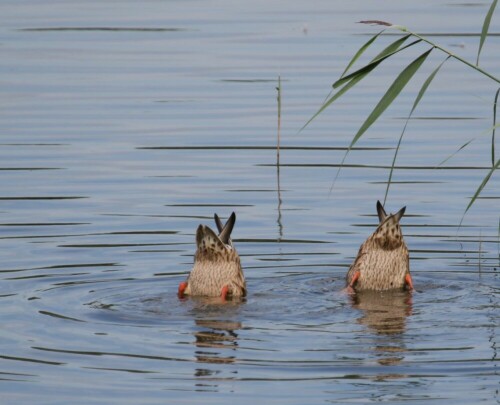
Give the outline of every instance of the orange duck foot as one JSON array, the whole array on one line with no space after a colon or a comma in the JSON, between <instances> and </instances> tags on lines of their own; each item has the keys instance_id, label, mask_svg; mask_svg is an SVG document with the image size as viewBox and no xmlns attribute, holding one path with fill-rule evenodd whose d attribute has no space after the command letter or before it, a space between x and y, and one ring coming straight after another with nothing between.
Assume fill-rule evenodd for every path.
<instances>
[{"instance_id":1,"label":"orange duck foot","mask_svg":"<svg viewBox=\"0 0 500 405\"><path fill-rule=\"evenodd\" d=\"M360 276L360 271L356 271L354 274L352 279L348 287L351 287L349 288L353 289L355 284L359 278Z\"/></svg>"},{"instance_id":2,"label":"orange duck foot","mask_svg":"<svg viewBox=\"0 0 500 405\"><path fill-rule=\"evenodd\" d=\"M226 285L222 287L221 292L221 297L222 301L226 301L228 293L229 293L229 287Z\"/></svg>"},{"instance_id":3,"label":"orange duck foot","mask_svg":"<svg viewBox=\"0 0 500 405\"><path fill-rule=\"evenodd\" d=\"M184 298L185 296L185 294L184 293L188 285L188 283L186 282L182 282L179 284L178 291L178 297L180 298Z\"/></svg>"},{"instance_id":4,"label":"orange duck foot","mask_svg":"<svg viewBox=\"0 0 500 405\"><path fill-rule=\"evenodd\" d=\"M413 290L414 289L412 279L410 274L407 274L405 277L405 282L407 285L409 290Z\"/></svg>"}]
</instances>

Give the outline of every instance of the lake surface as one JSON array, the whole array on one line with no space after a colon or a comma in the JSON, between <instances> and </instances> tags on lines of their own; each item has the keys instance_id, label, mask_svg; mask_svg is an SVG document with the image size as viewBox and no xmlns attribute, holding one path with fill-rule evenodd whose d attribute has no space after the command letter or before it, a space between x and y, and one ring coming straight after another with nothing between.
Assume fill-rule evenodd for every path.
<instances>
[{"instance_id":1,"label":"lake surface","mask_svg":"<svg viewBox=\"0 0 500 405\"><path fill-rule=\"evenodd\" d=\"M499 181L496 172L459 227L464 209L491 166L492 103L497 84L449 60L435 79L410 122L400 152L386 208L393 212L408 206L401 225L410 251L415 293L362 294L352 298L342 293L344 276L359 247L377 225L375 202L383 198L394 149L418 89L443 56L435 52L395 103L355 146L331 191L332 183L349 142L395 76L426 47L412 50L383 65L302 132L297 132L318 108L354 53L378 28L356 24L358 20L381 19L410 27L474 62L481 28L490 2L430 1L415 2L265 1L90 1L3 1L0 7L0 276L0 399L3 404L194 404L240 404L371 403L496 403L500 402L498 354L499 232ZM233 211L238 215L233 237L245 271L249 293L245 302L222 305L201 300L179 300L175 292L192 267L195 229L201 223L213 226L214 211L225 218ZM497 75L500 62L500 19L495 15L481 57L481 67ZM277 76L283 81L280 165L276 165L277 115ZM395 37L385 35L367 57L372 57ZM434 168L473 138L470 144L440 167Z\"/></svg>"}]
</instances>

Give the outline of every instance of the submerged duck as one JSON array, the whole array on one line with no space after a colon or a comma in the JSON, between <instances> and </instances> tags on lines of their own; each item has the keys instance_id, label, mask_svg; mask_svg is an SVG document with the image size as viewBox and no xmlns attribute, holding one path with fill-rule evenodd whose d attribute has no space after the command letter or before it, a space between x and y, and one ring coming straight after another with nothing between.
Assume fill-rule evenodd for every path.
<instances>
[{"instance_id":1,"label":"submerged duck","mask_svg":"<svg viewBox=\"0 0 500 405\"><path fill-rule=\"evenodd\" d=\"M228 297L244 297L246 293L246 284L238 253L234 247L230 238L236 219L234 211L224 226L219 217L214 213L214 219L219 233L218 235L206 225L199 225L196 234L197 249L195 254L193 269L185 282L181 282L178 289L178 296L183 297L187 295L195 296L220 297L224 300Z\"/></svg>"},{"instance_id":2,"label":"submerged duck","mask_svg":"<svg viewBox=\"0 0 500 405\"><path fill-rule=\"evenodd\" d=\"M379 219L379 225L375 231L361 246L355 260L349 269L346 278L347 288L353 290L376 290L401 289L406 287L412 291L413 284L409 268L409 253L403 237L399 223L404 214L406 206L395 214L387 215L381 203L377 200L377 211Z\"/></svg>"}]
</instances>

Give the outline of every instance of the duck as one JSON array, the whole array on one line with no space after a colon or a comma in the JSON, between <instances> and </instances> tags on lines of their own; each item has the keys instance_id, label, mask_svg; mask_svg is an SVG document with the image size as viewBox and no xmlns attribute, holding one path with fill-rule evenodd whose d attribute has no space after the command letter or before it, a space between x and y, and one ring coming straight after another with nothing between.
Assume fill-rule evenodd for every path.
<instances>
[{"instance_id":1,"label":"duck","mask_svg":"<svg viewBox=\"0 0 500 405\"><path fill-rule=\"evenodd\" d=\"M236 221L236 214L233 212L224 225L218 215L214 213L214 220L218 231L218 235L210 227L202 224L198 226L196 234L196 243L197 247L194 259L194 265L187 279L179 284L178 293L179 299L186 296L209 297L220 297L224 301L231 297L246 297L246 283L239 256L230 237Z\"/></svg>"},{"instance_id":2,"label":"duck","mask_svg":"<svg viewBox=\"0 0 500 405\"><path fill-rule=\"evenodd\" d=\"M346 277L347 291L352 292L366 290L376 290L381 291L393 289L402 289L413 290L414 288L409 266L409 253L401 230L400 221L405 212L406 207L401 208L397 213L388 215L379 200L378 200L376 205L379 222L377 229L366 240L361 246L356 258L348 270Z\"/></svg>"}]
</instances>

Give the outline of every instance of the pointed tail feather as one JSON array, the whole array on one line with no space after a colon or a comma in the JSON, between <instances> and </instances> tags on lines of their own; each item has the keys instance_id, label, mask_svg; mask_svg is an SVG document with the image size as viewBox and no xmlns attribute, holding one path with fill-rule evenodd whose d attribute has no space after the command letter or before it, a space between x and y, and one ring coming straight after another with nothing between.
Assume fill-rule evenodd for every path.
<instances>
[{"instance_id":1,"label":"pointed tail feather","mask_svg":"<svg viewBox=\"0 0 500 405\"><path fill-rule=\"evenodd\" d=\"M401 207L400 211L399 211L395 214L394 215L395 219L396 219L398 223L403 216L405 212L406 208L406 206L402 208Z\"/></svg>"},{"instance_id":2,"label":"pointed tail feather","mask_svg":"<svg viewBox=\"0 0 500 405\"><path fill-rule=\"evenodd\" d=\"M227 221L219 235L220 240L225 244L231 244L230 239L231 233L233 229L236 220L236 216L234 212L233 212Z\"/></svg>"},{"instance_id":3,"label":"pointed tail feather","mask_svg":"<svg viewBox=\"0 0 500 405\"><path fill-rule=\"evenodd\" d=\"M218 231L219 235L221 233L224 227L219 217L215 212L214 215L214 220L216 224Z\"/></svg>"},{"instance_id":4,"label":"pointed tail feather","mask_svg":"<svg viewBox=\"0 0 500 405\"><path fill-rule=\"evenodd\" d=\"M385 219L387 216L386 212L380 201L377 201L377 205L376 205L378 217L379 219L379 223L382 223Z\"/></svg>"}]
</instances>

